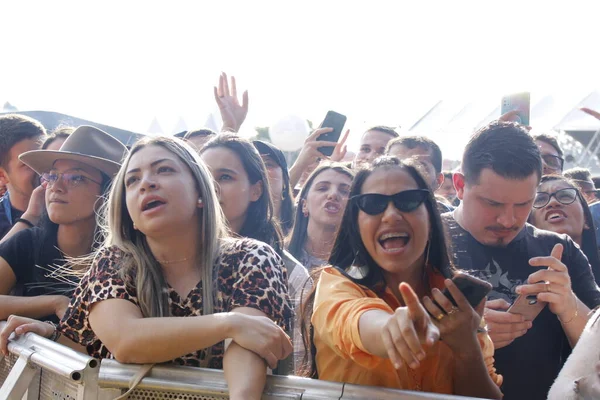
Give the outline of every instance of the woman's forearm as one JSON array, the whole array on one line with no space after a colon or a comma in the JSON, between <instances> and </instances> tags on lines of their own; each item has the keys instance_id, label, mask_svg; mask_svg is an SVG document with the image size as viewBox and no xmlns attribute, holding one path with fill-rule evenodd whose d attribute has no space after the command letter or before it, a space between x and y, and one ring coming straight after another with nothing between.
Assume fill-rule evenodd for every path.
<instances>
[{"instance_id":1,"label":"woman's forearm","mask_svg":"<svg viewBox=\"0 0 600 400\"><path fill-rule=\"evenodd\" d=\"M141 364L166 362L176 358L211 346L231 336L237 319L236 313L221 313L203 316L183 317L142 318L136 305L113 299L97 303L92 310L89 317L90 325L95 334L104 344L119 362Z\"/></svg>"},{"instance_id":2,"label":"woman's forearm","mask_svg":"<svg viewBox=\"0 0 600 400\"><path fill-rule=\"evenodd\" d=\"M266 362L256 354L240 346L233 341L228 347L224 355L223 366L225 377L229 390L229 398L233 400L260 400L263 392L266 381Z\"/></svg>"},{"instance_id":3,"label":"woman's forearm","mask_svg":"<svg viewBox=\"0 0 600 400\"><path fill-rule=\"evenodd\" d=\"M120 333L122 337L117 343L114 351L107 345L117 360L124 363L134 363L138 364L167 362L186 354L210 347L229 337L225 313L203 316L182 318L178 317L156 318L144 318L126 323ZM99 339L107 343L98 335Z\"/></svg>"},{"instance_id":4,"label":"woman's forearm","mask_svg":"<svg viewBox=\"0 0 600 400\"><path fill-rule=\"evenodd\" d=\"M5 295L0 295L0 320L5 320L11 315L17 315L36 319L52 315L55 315L57 309L60 305L62 299L66 299L66 303L68 303L68 299L64 296L55 295L24 297Z\"/></svg>"},{"instance_id":5,"label":"woman's forearm","mask_svg":"<svg viewBox=\"0 0 600 400\"><path fill-rule=\"evenodd\" d=\"M453 379L454 387L454 394L465 396L493 399L501 399L503 395L498 387L491 378L486 367L481 349L476 337L473 342L472 351L463 351L454 354L454 375Z\"/></svg>"},{"instance_id":6,"label":"woman's forearm","mask_svg":"<svg viewBox=\"0 0 600 400\"><path fill-rule=\"evenodd\" d=\"M366 351L370 354L383 358L388 358L388 352L381 338L381 333L385 325L391 316L388 312L378 310L365 311L360 317L359 322L359 333L361 341Z\"/></svg>"}]
</instances>

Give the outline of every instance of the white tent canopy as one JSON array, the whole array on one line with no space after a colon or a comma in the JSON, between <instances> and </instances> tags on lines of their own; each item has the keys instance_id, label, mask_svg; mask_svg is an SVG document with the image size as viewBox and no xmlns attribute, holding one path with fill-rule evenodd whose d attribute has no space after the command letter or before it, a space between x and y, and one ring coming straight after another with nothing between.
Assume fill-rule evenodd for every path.
<instances>
[{"instance_id":1,"label":"white tent canopy","mask_svg":"<svg viewBox=\"0 0 600 400\"><path fill-rule=\"evenodd\" d=\"M454 159L459 159L466 144L472 132L487 124L500 116L500 99L490 98L479 98L466 102L452 99L439 101L433 104L431 108L409 128L410 133L429 136L438 143L444 152L445 158ZM530 124L536 132L558 132L582 131L586 133L573 136L579 141L586 145L586 136L588 142L596 131L600 130L600 121L582 112L579 108L584 107L600 110L600 92L596 91L584 95L575 93L571 94L532 96Z\"/></svg>"}]
</instances>

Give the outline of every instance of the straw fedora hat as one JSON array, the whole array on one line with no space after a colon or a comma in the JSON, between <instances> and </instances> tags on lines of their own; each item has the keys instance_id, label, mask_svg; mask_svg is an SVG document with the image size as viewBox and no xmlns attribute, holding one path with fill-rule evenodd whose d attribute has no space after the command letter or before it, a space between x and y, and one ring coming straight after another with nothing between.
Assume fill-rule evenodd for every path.
<instances>
[{"instance_id":1,"label":"straw fedora hat","mask_svg":"<svg viewBox=\"0 0 600 400\"><path fill-rule=\"evenodd\" d=\"M55 151L49 150L35 150L26 152L20 155L19 159L40 175L49 171L57 160L71 160L78 161L95 168L112 178L119 170L122 162L128 152L127 148L117 139L105 132L97 128L90 126L79 126L65 141L59 150Z\"/></svg>"}]
</instances>

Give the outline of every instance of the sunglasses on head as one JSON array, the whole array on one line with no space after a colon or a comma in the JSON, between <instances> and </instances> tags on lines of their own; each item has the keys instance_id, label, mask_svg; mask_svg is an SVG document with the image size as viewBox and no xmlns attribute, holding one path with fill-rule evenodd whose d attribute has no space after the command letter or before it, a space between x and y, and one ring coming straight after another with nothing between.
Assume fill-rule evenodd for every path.
<instances>
[{"instance_id":1,"label":"sunglasses on head","mask_svg":"<svg viewBox=\"0 0 600 400\"><path fill-rule=\"evenodd\" d=\"M564 205L568 205L573 203L577 198L577 189L571 188L564 188L552 193L544 192L537 192L533 205L533 208L539 209L545 207L549 203L551 198L554 197L560 203Z\"/></svg>"},{"instance_id":2,"label":"sunglasses on head","mask_svg":"<svg viewBox=\"0 0 600 400\"><path fill-rule=\"evenodd\" d=\"M413 190L407 190L391 195L387 195L375 193L370 193L354 196L350 200L357 205L360 210L370 215L377 215L383 213L387 208L389 203L392 202L397 209L402 212L411 212L418 208L426 199L430 193L428 190L422 189L417 189Z\"/></svg>"}]
</instances>

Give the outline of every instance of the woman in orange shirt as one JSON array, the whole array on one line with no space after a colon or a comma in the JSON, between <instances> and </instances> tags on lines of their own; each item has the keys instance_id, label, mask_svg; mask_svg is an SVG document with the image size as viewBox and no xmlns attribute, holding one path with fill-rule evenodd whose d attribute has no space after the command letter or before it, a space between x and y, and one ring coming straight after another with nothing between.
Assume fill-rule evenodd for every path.
<instances>
[{"instance_id":1,"label":"woman in orange shirt","mask_svg":"<svg viewBox=\"0 0 600 400\"><path fill-rule=\"evenodd\" d=\"M433 194L416 168L393 157L381 157L369 168L358 173L352 186L350 197L330 259L331 266L323 269L314 293L312 315L313 377L340 382L488 398L502 398L499 386L503 380L493 369L493 344L485 331L482 316L484 301L474 310L456 286L448 278L456 272L449 261L442 223ZM457 307L440 291L447 287L456 301Z\"/></svg>"}]
</instances>

